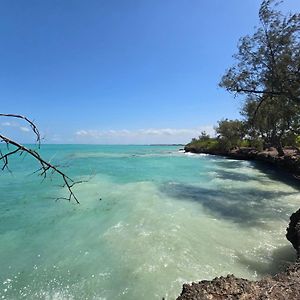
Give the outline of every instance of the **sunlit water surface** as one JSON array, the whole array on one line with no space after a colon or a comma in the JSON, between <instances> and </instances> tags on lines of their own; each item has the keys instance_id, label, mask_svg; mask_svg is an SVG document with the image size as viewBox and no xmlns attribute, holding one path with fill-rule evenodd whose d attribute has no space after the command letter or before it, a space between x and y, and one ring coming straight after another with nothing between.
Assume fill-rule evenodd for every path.
<instances>
[{"instance_id":1,"label":"sunlit water surface","mask_svg":"<svg viewBox=\"0 0 300 300\"><path fill-rule=\"evenodd\" d=\"M68 175L77 180L88 180L74 188L81 205L62 200L55 202L55 198L67 195L65 190L58 187L60 180L55 176L42 182L36 174L30 175L38 167L30 157L17 157L9 163L13 173L0 172L0 281L0 299L163 299L174 299L180 292L183 283L232 273L250 279L257 279L265 274L274 273L289 261L294 260L295 253L284 237L289 215L298 208L300 201L299 191L293 183L275 173L251 162L230 160L212 156L190 155L178 152L179 147L142 146L107 146L43 145L42 154L54 163L59 164Z\"/></svg>"}]
</instances>

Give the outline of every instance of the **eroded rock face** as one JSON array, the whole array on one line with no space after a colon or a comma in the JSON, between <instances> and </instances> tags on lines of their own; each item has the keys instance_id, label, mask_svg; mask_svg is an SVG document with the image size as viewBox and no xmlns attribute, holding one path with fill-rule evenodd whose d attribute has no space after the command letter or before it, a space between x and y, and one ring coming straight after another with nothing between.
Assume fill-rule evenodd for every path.
<instances>
[{"instance_id":1,"label":"eroded rock face","mask_svg":"<svg viewBox=\"0 0 300 300\"><path fill-rule=\"evenodd\" d=\"M216 278L211 281L201 281L197 283L187 284L184 285L181 295L176 300L210 300L241 299L245 300L252 299L268 299L272 300L281 299L300 299L300 215L300 209L290 217L290 223L287 229L286 237L293 245L297 252L298 257L298 261L291 265L287 270L272 277L268 276L259 281L251 281L241 278L237 278L233 275L229 275L226 277L222 277Z\"/></svg>"},{"instance_id":2,"label":"eroded rock face","mask_svg":"<svg viewBox=\"0 0 300 300\"><path fill-rule=\"evenodd\" d=\"M300 178L300 154L297 149L293 149L285 148L284 150L285 156L278 156L277 150L273 148L270 148L260 152L253 148L246 147L242 148L233 149L229 151L209 150L200 148L187 144L184 149L186 152L199 153L203 153L215 155L220 155L229 158L243 160L253 160L263 162L268 164L279 168Z\"/></svg>"},{"instance_id":3,"label":"eroded rock face","mask_svg":"<svg viewBox=\"0 0 300 300\"><path fill-rule=\"evenodd\" d=\"M237 278L233 275L229 275L226 277L222 277L216 278L211 281L202 281L198 283L186 284L183 287L182 293L176 300L210 300L241 299L245 300L256 299L268 299L272 300L277 299L300 299L300 263L295 263L284 272L276 275L273 277L266 277L259 281L251 281L241 278Z\"/></svg>"}]
</instances>

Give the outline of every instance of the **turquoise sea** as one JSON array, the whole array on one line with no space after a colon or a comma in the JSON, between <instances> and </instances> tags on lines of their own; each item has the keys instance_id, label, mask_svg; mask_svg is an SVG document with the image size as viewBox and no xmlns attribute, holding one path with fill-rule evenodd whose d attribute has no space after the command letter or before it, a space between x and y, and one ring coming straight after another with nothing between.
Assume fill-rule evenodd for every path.
<instances>
[{"instance_id":1,"label":"turquoise sea","mask_svg":"<svg viewBox=\"0 0 300 300\"><path fill-rule=\"evenodd\" d=\"M30 174L39 167L29 156L16 156L10 162L11 174L5 171L0 173L0 299L163 299L175 299L185 282L212 278L229 273L251 279L257 279L266 274L271 274L296 257L294 251L284 237L289 215L299 207L300 199L299 190L295 184L276 172L251 162L230 160L220 157L200 155L189 155L178 151L180 147L170 146L112 146L78 145L42 145L41 154L53 163L58 165L75 180L88 180L73 188L80 201L79 205L55 198L66 195L66 190L60 187L60 178L53 176L43 181L35 174Z\"/></svg>"}]
</instances>

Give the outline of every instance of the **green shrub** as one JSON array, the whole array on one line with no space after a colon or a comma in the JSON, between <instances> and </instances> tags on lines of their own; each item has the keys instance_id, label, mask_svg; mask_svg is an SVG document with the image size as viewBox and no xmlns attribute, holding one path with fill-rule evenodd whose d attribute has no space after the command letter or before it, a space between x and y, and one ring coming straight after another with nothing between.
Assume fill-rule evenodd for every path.
<instances>
[{"instance_id":1,"label":"green shrub","mask_svg":"<svg viewBox=\"0 0 300 300\"><path fill-rule=\"evenodd\" d=\"M251 145L249 140L241 140L239 143L239 147L250 147Z\"/></svg>"},{"instance_id":2,"label":"green shrub","mask_svg":"<svg viewBox=\"0 0 300 300\"><path fill-rule=\"evenodd\" d=\"M258 139L253 139L249 141L250 145L250 146L255 148L259 151L263 151L264 147L264 143L262 139L256 138Z\"/></svg>"}]
</instances>

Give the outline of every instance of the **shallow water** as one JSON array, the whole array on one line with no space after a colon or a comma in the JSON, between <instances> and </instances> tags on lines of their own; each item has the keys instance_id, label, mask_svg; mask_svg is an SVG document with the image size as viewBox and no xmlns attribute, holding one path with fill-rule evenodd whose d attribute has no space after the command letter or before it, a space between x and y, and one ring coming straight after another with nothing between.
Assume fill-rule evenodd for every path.
<instances>
[{"instance_id":1,"label":"shallow water","mask_svg":"<svg viewBox=\"0 0 300 300\"><path fill-rule=\"evenodd\" d=\"M232 273L250 279L257 279L266 274L275 272L288 262L295 258L295 253L284 237L289 215L298 208L300 197L298 188L284 177L251 162L229 160L212 156L198 155L188 155L178 152L179 147L141 146L131 146L43 145L42 154L54 163L60 165L73 179L84 179L88 181L74 187L81 204L52 200L67 193L57 186L60 178L49 178L42 182L36 175L28 175L38 167L29 157L16 157L11 162L12 174L0 172L1 207L0 230L0 299L162 299L174 299L180 292L183 283Z\"/></svg>"}]
</instances>

